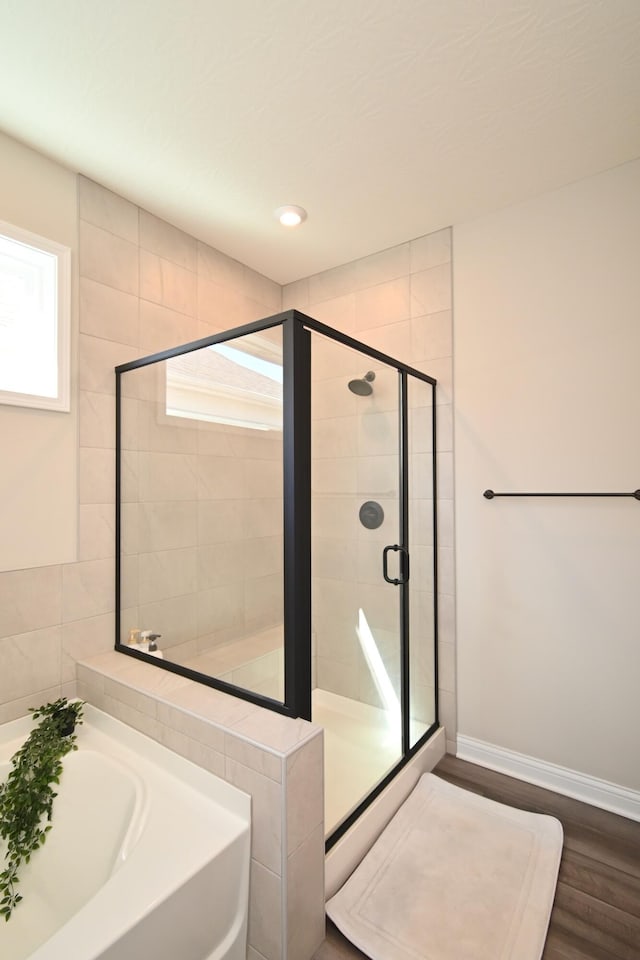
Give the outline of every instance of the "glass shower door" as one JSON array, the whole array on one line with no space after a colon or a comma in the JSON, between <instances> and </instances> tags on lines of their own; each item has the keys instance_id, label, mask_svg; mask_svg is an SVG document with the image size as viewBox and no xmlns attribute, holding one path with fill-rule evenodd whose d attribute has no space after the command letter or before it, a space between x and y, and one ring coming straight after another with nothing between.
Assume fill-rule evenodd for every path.
<instances>
[{"instance_id":1,"label":"glass shower door","mask_svg":"<svg viewBox=\"0 0 640 960\"><path fill-rule=\"evenodd\" d=\"M375 362L352 348L314 333L312 339L312 624L314 640L314 681L312 719L325 727L326 799L325 828L331 832L402 758L401 683L402 673L400 595L394 583L384 581L383 562L390 582L400 576L400 553L393 548L400 542L399 376L395 368Z\"/></svg>"}]
</instances>

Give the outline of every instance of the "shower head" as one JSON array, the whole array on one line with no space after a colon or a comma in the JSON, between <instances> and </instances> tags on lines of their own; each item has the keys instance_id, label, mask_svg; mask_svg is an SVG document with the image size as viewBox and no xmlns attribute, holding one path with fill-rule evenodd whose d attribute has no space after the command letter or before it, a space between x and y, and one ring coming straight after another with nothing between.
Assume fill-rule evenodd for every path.
<instances>
[{"instance_id":1,"label":"shower head","mask_svg":"<svg viewBox=\"0 0 640 960\"><path fill-rule=\"evenodd\" d=\"M372 371L368 371L363 378L349 381L348 386L349 390L353 393L360 396L368 396L372 394L373 390L371 383L375 378L375 373Z\"/></svg>"}]
</instances>

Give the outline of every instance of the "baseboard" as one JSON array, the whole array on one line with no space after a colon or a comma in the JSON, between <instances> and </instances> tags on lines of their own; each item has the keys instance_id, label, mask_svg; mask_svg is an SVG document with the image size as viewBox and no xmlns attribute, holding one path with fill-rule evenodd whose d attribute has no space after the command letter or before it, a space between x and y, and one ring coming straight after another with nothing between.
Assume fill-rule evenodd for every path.
<instances>
[{"instance_id":1,"label":"baseboard","mask_svg":"<svg viewBox=\"0 0 640 960\"><path fill-rule=\"evenodd\" d=\"M457 757L462 759L593 805L640 822L640 792L583 774L579 772L534 758L469 737L457 735Z\"/></svg>"}]
</instances>

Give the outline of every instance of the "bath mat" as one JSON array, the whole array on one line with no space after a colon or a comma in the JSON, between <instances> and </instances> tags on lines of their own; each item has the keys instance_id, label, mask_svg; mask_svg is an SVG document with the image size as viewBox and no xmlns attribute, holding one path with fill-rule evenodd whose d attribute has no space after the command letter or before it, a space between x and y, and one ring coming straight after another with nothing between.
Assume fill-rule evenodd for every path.
<instances>
[{"instance_id":1,"label":"bath mat","mask_svg":"<svg viewBox=\"0 0 640 960\"><path fill-rule=\"evenodd\" d=\"M348 881L326 905L328 915L349 940L374 960L541 960L555 891L562 848L562 826L555 818L523 812L463 790L431 774L425 774Z\"/></svg>"}]
</instances>

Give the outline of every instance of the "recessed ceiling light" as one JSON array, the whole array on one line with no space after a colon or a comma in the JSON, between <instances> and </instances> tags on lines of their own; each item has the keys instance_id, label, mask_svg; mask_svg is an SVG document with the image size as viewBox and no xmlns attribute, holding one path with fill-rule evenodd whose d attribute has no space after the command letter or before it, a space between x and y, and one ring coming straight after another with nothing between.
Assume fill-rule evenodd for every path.
<instances>
[{"instance_id":1,"label":"recessed ceiling light","mask_svg":"<svg viewBox=\"0 0 640 960\"><path fill-rule=\"evenodd\" d=\"M285 205L277 208L274 212L274 215L282 225L290 227L296 226L303 222L307 217L307 213L302 207L295 205Z\"/></svg>"}]
</instances>

